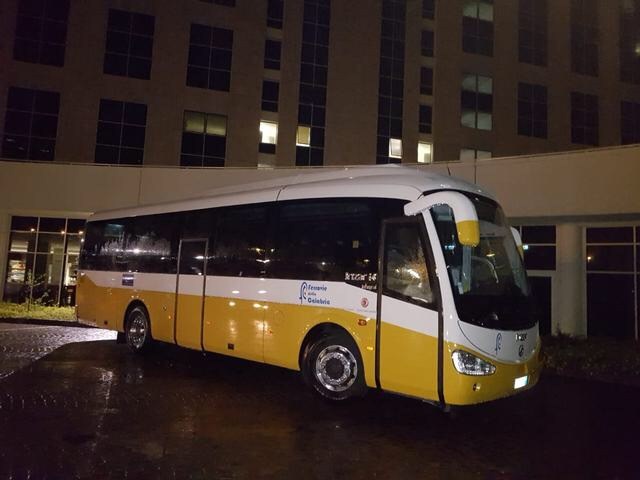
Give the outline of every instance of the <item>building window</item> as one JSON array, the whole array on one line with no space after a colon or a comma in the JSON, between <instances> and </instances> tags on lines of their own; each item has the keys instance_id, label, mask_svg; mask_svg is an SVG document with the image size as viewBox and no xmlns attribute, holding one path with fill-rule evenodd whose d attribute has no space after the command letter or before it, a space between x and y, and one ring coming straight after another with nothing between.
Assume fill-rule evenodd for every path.
<instances>
[{"instance_id":1,"label":"building window","mask_svg":"<svg viewBox=\"0 0 640 480\"><path fill-rule=\"evenodd\" d=\"M279 83L277 82L268 80L264 80L262 87L262 110L267 111L278 112Z\"/></svg>"},{"instance_id":2,"label":"building window","mask_svg":"<svg viewBox=\"0 0 640 480\"><path fill-rule=\"evenodd\" d=\"M231 78L231 72L233 37L233 30L196 24L191 24L186 84L190 86L223 91L229 91Z\"/></svg>"},{"instance_id":3,"label":"building window","mask_svg":"<svg viewBox=\"0 0 640 480\"><path fill-rule=\"evenodd\" d=\"M434 19L435 17L435 0L422 0L422 18L430 19Z\"/></svg>"},{"instance_id":4,"label":"building window","mask_svg":"<svg viewBox=\"0 0 640 480\"><path fill-rule=\"evenodd\" d=\"M493 0L465 0L463 4L463 52L479 54L489 56L493 56L493 38L494 34L493 19Z\"/></svg>"},{"instance_id":5,"label":"building window","mask_svg":"<svg viewBox=\"0 0 640 480\"><path fill-rule=\"evenodd\" d=\"M392 139L402 139L403 121L403 108L405 53L405 30L406 2L402 0L383 0L382 9L380 51L377 139L376 152L376 164L398 163L400 156L390 154L391 150Z\"/></svg>"},{"instance_id":6,"label":"building window","mask_svg":"<svg viewBox=\"0 0 640 480\"><path fill-rule=\"evenodd\" d=\"M275 40L267 39L265 43L264 64L264 68L276 70L280 70L281 60L281 41Z\"/></svg>"},{"instance_id":7,"label":"building window","mask_svg":"<svg viewBox=\"0 0 640 480\"><path fill-rule=\"evenodd\" d=\"M461 103L461 124L464 126L481 130L492 130L492 109L493 85L492 78L473 74L465 74L462 80Z\"/></svg>"},{"instance_id":8,"label":"building window","mask_svg":"<svg viewBox=\"0 0 640 480\"><path fill-rule=\"evenodd\" d=\"M310 147L296 147L296 166L318 166L324 164L325 125L327 80L330 25L330 0L305 0L303 12L302 48L301 52L298 123L311 126L310 139Z\"/></svg>"},{"instance_id":9,"label":"building window","mask_svg":"<svg viewBox=\"0 0 640 480\"><path fill-rule=\"evenodd\" d=\"M432 144L427 142L418 142L417 161L419 163L432 163Z\"/></svg>"},{"instance_id":10,"label":"building window","mask_svg":"<svg viewBox=\"0 0 640 480\"><path fill-rule=\"evenodd\" d=\"M147 110L147 106L143 104L101 99L99 113L96 142L95 163L141 165L143 163Z\"/></svg>"},{"instance_id":11,"label":"building window","mask_svg":"<svg viewBox=\"0 0 640 480\"><path fill-rule=\"evenodd\" d=\"M627 0L620 3L620 12L619 23L620 27L619 50L620 72L620 80L626 82L636 84L640 84L640 62L638 53L640 44L640 0Z\"/></svg>"},{"instance_id":12,"label":"building window","mask_svg":"<svg viewBox=\"0 0 640 480\"><path fill-rule=\"evenodd\" d=\"M432 107L429 105L419 105L419 133L432 134Z\"/></svg>"},{"instance_id":13,"label":"building window","mask_svg":"<svg viewBox=\"0 0 640 480\"><path fill-rule=\"evenodd\" d=\"M284 0L268 0L267 7L267 26L272 28L281 29L283 28Z\"/></svg>"},{"instance_id":14,"label":"building window","mask_svg":"<svg viewBox=\"0 0 640 480\"><path fill-rule=\"evenodd\" d=\"M51 0L47 2L43 0L37 1L21 0L18 7L13 55L15 60L55 66L63 66L64 62L69 8L69 0Z\"/></svg>"},{"instance_id":15,"label":"building window","mask_svg":"<svg viewBox=\"0 0 640 480\"><path fill-rule=\"evenodd\" d=\"M640 143L640 103L622 101L621 104L621 144L629 144Z\"/></svg>"},{"instance_id":16,"label":"building window","mask_svg":"<svg viewBox=\"0 0 640 480\"><path fill-rule=\"evenodd\" d=\"M518 134L521 135L540 138L547 138L547 87L539 85L524 83L519 83L518 88Z\"/></svg>"},{"instance_id":17,"label":"building window","mask_svg":"<svg viewBox=\"0 0 640 480\"><path fill-rule=\"evenodd\" d=\"M401 159L402 157L402 140L395 138L389 138L388 156L392 158Z\"/></svg>"},{"instance_id":18,"label":"building window","mask_svg":"<svg viewBox=\"0 0 640 480\"><path fill-rule=\"evenodd\" d=\"M22 217L14 216L11 220L5 288L2 297L6 301L19 303L29 301L35 301L47 305L74 305L78 258L83 235L85 220L81 219Z\"/></svg>"},{"instance_id":19,"label":"building window","mask_svg":"<svg viewBox=\"0 0 640 480\"><path fill-rule=\"evenodd\" d=\"M492 158L492 151L481 150L470 148L464 148L460 150L460 154L459 159L462 161L476 160L483 159L488 159Z\"/></svg>"},{"instance_id":20,"label":"building window","mask_svg":"<svg viewBox=\"0 0 640 480\"><path fill-rule=\"evenodd\" d=\"M223 167L225 162L226 148L227 117L222 115L201 112L185 111L184 116L180 166Z\"/></svg>"},{"instance_id":21,"label":"building window","mask_svg":"<svg viewBox=\"0 0 640 480\"><path fill-rule=\"evenodd\" d=\"M519 61L525 63L543 66L547 65L547 0L519 0Z\"/></svg>"},{"instance_id":22,"label":"building window","mask_svg":"<svg viewBox=\"0 0 640 480\"><path fill-rule=\"evenodd\" d=\"M60 93L15 87L9 87L2 148L2 156L7 158L39 160L53 160L55 155L55 148L60 98Z\"/></svg>"},{"instance_id":23,"label":"building window","mask_svg":"<svg viewBox=\"0 0 640 480\"><path fill-rule=\"evenodd\" d=\"M598 146L599 142L599 120L598 97L594 95L585 94L577 92L571 92L571 139L572 143Z\"/></svg>"},{"instance_id":24,"label":"building window","mask_svg":"<svg viewBox=\"0 0 640 480\"><path fill-rule=\"evenodd\" d=\"M154 28L155 21L153 16L119 10L109 9L103 73L108 74L124 76L140 79L149 79L151 70L153 44Z\"/></svg>"},{"instance_id":25,"label":"building window","mask_svg":"<svg viewBox=\"0 0 640 480\"><path fill-rule=\"evenodd\" d=\"M428 67L421 67L420 72L420 94L425 95L433 95L433 69Z\"/></svg>"},{"instance_id":26,"label":"building window","mask_svg":"<svg viewBox=\"0 0 640 480\"><path fill-rule=\"evenodd\" d=\"M432 57L434 56L434 32L429 30L423 30L421 33L421 56Z\"/></svg>"},{"instance_id":27,"label":"building window","mask_svg":"<svg viewBox=\"0 0 640 480\"><path fill-rule=\"evenodd\" d=\"M201 1L218 5L233 7L235 6L235 0L199 0Z\"/></svg>"},{"instance_id":28,"label":"building window","mask_svg":"<svg viewBox=\"0 0 640 480\"><path fill-rule=\"evenodd\" d=\"M587 331L589 336L602 336L631 339L637 339L638 320L640 301L637 286L640 279L640 263L636 259L640 253L640 227L622 226L605 228L586 228L587 309Z\"/></svg>"},{"instance_id":29,"label":"building window","mask_svg":"<svg viewBox=\"0 0 640 480\"><path fill-rule=\"evenodd\" d=\"M276 122L262 121L261 120L259 129L260 135L259 152L269 154L275 154L276 152L278 126Z\"/></svg>"},{"instance_id":30,"label":"building window","mask_svg":"<svg viewBox=\"0 0 640 480\"><path fill-rule=\"evenodd\" d=\"M309 147L310 145L311 130L309 126L298 126L296 134L296 146Z\"/></svg>"},{"instance_id":31,"label":"building window","mask_svg":"<svg viewBox=\"0 0 640 480\"><path fill-rule=\"evenodd\" d=\"M572 71L576 73L593 76L598 76L598 44L599 40L598 23L598 4L597 0L571 0L571 53Z\"/></svg>"}]
</instances>

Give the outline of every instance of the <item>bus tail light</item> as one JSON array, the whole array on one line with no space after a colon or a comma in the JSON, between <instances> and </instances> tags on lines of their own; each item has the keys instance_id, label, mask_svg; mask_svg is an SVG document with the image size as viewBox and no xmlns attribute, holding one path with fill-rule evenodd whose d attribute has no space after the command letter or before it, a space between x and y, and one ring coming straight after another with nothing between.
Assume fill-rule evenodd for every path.
<instances>
[{"instance_id":1,"label":"bus tail light","mask_svg":"<svg viewBox=\"0 0 640 480\"><path fill-rule=\"evenodd\" d=\"M457 350L452 353L452 358L455 369L460 373L468 375L477 376L491 375L495 372L496 368L495 366L468 352L460 350Z\"/></svg>"}]
</instances>

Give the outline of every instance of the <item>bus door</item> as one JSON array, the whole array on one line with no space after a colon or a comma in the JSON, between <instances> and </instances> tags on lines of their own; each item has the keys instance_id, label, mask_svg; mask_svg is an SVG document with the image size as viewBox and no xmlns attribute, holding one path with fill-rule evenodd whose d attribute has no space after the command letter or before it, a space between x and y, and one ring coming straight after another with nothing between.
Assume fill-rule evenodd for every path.
<instances>
[{"instance_id":1,"label":"bus door","mask_svg":"<svg viewBox=\"0 0 640 480\"><path fill-rule=\"evenodd\" d=\"M431 263L422 216L415 217L386 220L383 225L382 240L383 260L381 264L378 317L379 326L377 375L381 388L402 394L438 400L438 303L435 271Z\"/></svg>"},{"instance_id":2,"label":"bus door","mask_svg":"<svg viewBox=\"0 0 640 480\"><path fill-rule=\"evenodd\" d=\"M206 284L206 261L208 249L208 239L182 239L179 246L178 267L178 273L176 283L176 307L174 329L174 342L179 345L196 349L202 349L202 326L204 311L204 295Z\"/></svg>"}]
</instances>

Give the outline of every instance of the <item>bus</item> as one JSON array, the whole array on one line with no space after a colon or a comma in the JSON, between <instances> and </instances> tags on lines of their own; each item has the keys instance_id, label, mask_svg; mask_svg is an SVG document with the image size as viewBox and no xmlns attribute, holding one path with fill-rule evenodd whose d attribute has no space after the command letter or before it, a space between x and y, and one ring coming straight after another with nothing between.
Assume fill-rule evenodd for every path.
<instances>
[{"instance_id":1,"label":"bus","mask_svg":"<svg viewBox=\"0 0 640 480\"><path fill-rule=\"evenodd\" d=\"M335 172L309 173L292 178L212 192L205 197L93 214L87 221L80 259L77 292L77 313L79 321L119 332L133 352L147 351L153 342L166 342L192 349L237 357L300 371L305 382L317 393L334 401L362 395L371 388L417 398L445 407L490 401L529 389L537 383L541 369L541 347L537 321L518 241L493 196L471 183L405 166L348 168Z\"/></svg>"}]
</instances>

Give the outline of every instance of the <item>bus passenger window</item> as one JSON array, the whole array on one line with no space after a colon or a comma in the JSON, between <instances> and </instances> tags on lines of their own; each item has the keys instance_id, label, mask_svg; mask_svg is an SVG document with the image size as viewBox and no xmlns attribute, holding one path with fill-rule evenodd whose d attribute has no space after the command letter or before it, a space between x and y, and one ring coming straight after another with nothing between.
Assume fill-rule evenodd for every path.
<instances>
[{"instance_id":1,"label":"bus passenger window","mask_svg":"<svg viewBox=\"0 0 640 480\"><path fill-rule=\"evenodd\" d=\"M265 274L269 259L266 255L267 221L267 206L243 206L222 209L215 233L215 245L210 263L211 267L210 274L224 276L253 277L259 277Z\"/></svg>"},{"instance_id":2,"label":"bus passenger window","mask_svg":"<svg viewBox=\"0 0 640 480\"><path fill-rule=\"evenodd\" d=\"M421 303L432 304L434 300L429 278L427 263L420 240L418 224L405 224L389 224L386 229L385 245L384 288L386 293L395 294L401 298L408 298Z\"/></svg>"}]
</instances>

